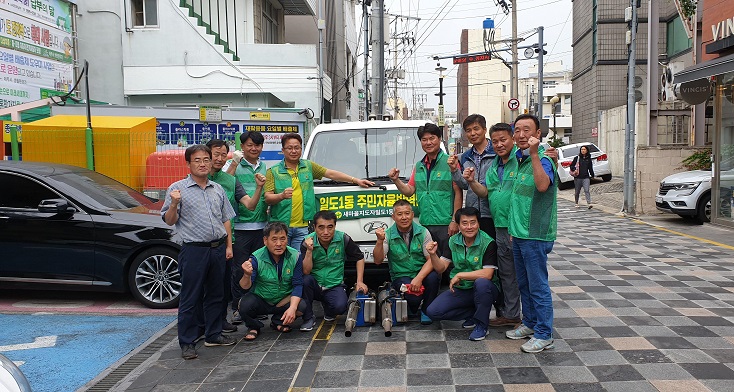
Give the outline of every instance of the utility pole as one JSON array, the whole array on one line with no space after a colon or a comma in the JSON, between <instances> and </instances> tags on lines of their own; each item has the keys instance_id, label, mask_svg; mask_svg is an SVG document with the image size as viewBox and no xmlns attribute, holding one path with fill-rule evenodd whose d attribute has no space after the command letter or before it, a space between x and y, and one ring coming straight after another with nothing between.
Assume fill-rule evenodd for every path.
<instances>
[{"instance_id":1,"label":"utility pole","mask_svg":"<svg viewBox=\"0 0 734 392\"><path fill-rule=\"evenodd\" d=\"M544 52L543 31L545 27L541 26L537 28L539 44L538 47L538 57L537 55L538 63L538 102L537 117L541 122L543 118L543 104L544 100L543 95L543 56Z\"/></svg>"},{"instance_id":2,"label":"utility pole","mask_svg":"<svg viewBox=\"0 0 734 392\"><path fill-rule=\"evenodd\" d=\"M379 20L378 46L377 50L378 54L377 56L378 68L378 75L379 81L378 86L377 107L376 114L382 118L384 111L385 104L384 100L385 96L385 71L384 44L385 46L384 37L384 0L375 0L378 10L376 13Z\"/></svg>"},{"instance_id":3,"label":"utility pole","mask_svg":"<svg viewBox=\"0 0 734 392\"><path fill-rule=\"evenodd\" d=\"M363 0L362 4L364 36L364 70L363 68L364 76L364 120L367 121L369 117L370 109L370 103L369 99L370 95L370 86L368 70L369 58L369 48L370 44L369 29L369 16L367 10L368 4L369 6L372 0Z\"/></svg>"},{"instance_id":4,"label":"utility pole","mask_svg":"<svg viewBox=\"0 0 734 392\"><path fill-rule=\"evenodd\" d=\"M510 92L511 98L518 99L518 64L517 31L517 0L511 0L512 26L512 40L511 44L512 62ZM517 109L511 111L511 117L513 120L517 117L518 113Z\"/></svg>"},{"instance_id":5,"label":"utility pole","mask_svg":"<svg viewBox=\"0 0 734 392\"><path fill-rule=\"evenodd\" d=\"M623 210L626 214L631 215L635 213L634 198L634 150L635 116L635 89L634 85L636 58L636 39L638 15L637 10L639 5L638 0L630 0L631 16L629 21L630 25L630 32L628 43L628 66L627 117L627 121L625 129L625 149L624 172L624 195ZM655 59L649 59L649 61L655 61Z\"/></svg>"},{"instance_id":6,"label":"utility pole","mask_svg":"<svg viewBox=\"0 0 734 392\"><path fill-rule=\"evenodd\" d=\"M317 0L318 4L318 20L317 24L319 35L319 79L318 77L319 85L319 92L320 90L319 98L320 102L319 103L320 111L319 122L322 123L324 122L324 90L323 86L324 80L324 74L323 70L324 66L323 59L323 31L325 27L325 22L322 18L322 9L321 0Z\"/></svg>"}]
</instances>

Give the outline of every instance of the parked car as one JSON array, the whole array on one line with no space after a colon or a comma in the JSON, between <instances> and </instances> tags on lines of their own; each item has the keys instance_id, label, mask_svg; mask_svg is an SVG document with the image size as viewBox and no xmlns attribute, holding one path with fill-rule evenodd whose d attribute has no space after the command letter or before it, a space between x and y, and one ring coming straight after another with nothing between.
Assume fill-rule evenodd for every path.
<instances>
[{"instance_id":1,"label":"parked car","mask_svg":"<svg viewBox=\"0 0 734 392\"><path fill-rule=\"evenodd\" d=\"M684 218L696 220L701 223L710 222L712 210L711 203L712 194L711 192L712 174L710 170L697 170L678 173L665 177L661 182L655 201L657 209L664 212L676 214ZM721 181L720 188L720 211L724 216L731 217L732 199L732 190L734 190L734 167L721 171L720 176Z\"/></svg>"},{"instance_id":2,"label":"parked car","mask_svg":"<svg viewBox=\"0 0 734 392\"><path fill-rule=\"evenodd\" d=\"M10 392L31 392L31 388L27 379L20 369L15 364L2 354L0 354L0 390Z\"/></svg>"},{"instance_id":3,"label":"parked car","mask_svg":"<svg viewBox=\"0 0 734 392\"><path fill-rule=\"evenodd\" d=\"M594 143L576 143L562 146L558 148L558 160L559 164L557 170L560 180L559 188L564 189L572 186L574 177L570 173L570 167L574 158L578 155L581 146L585 146L589 147L593 163L593 167L595 176L600 178L606 182L612 179L611 167L606 153L598 148Z\"/></svg>"},{"instance_id":4,"label":"parked car","mask_svg":"<svg viewBox=\"0 0 734 392\"><path fill-rule=\"evenodd\" d=\"M60 164L0 161L0 246L0 285L4 288L93 290L119 292L130 291L136 299L151 308L172 308L178 306L180 286L177 257L180 248L178 237L160 218L161 201L149 198L119 182L103 175L83 168Z\"/></svg>"},{"instance_id":5,"label":"parked car","mask_svg":"<svg viewBox=\"0 0 734 392\"><path fill-rule=\"evenodd\" d=\"M401 180L407 181L416 162L424 156L417 133L418 127L424 125L427 121L407 120L394 120L321 124L314 129L305 147L304 157L328 168L338 170L360 178L368 178L377 185L367 190L351 184L340 183L326 179L314 181L315 193L321 208L334 211L338 218L338 229L350 235L363 251L366 263L365 274L381 282L389 278L387 263L375 266L372 252L376 241L375 230L393 225L391 217L392 205L397 199L405 198L386 175L393 166L400 170ZM347 266L345 276L348 283L354 283L354 266ZM414 205L418 205L415 196L406 199Z\"/></svg>"}]
</instances>

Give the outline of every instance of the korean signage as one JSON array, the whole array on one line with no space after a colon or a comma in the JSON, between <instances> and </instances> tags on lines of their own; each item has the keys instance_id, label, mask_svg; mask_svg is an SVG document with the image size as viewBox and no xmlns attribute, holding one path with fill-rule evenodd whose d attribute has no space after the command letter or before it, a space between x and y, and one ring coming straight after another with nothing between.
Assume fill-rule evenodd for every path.
<instances>
[{"instance_id":1,"label":"korean signage","mask_svg":"<svg viewBox=\"0 0 734 392\"><path fill-rule=\"evenodd\" d=\"M18 143L22 142L22 124L24 124L20 122L8 121L2 121L3 137L3 142L7 143L11 143L11 127L16 127L17 131Z\"/></svg>"},{"instance_id":2,"label":"korean signage","mask_svg":"<svg viewBox=\"0 0 734 392\"><path fill-rule=\"evenodd\" d=\"M69 4L58 0L5 0L0 2L0 58L0 107L8 107L68 92L74 82L73 53L69 8Z\"/></svg>"},{"instance_id":3,"label":"korean signage","mask_svg":"<svg viewBox=\"0 0 734 392\"><path fill-rule=\"evenodd\" d=\"M215 124L207 122L188 120L178 120L160 119L157 123L156 129L157 141L157 151L161 151L187 147L194 144L204 144L215 138L227 141L232 151L236 145L235 138L237 133L247 131L257 131L262 133L265 139L264 146L261 159L267 162L274 163L283 159L281 141L282 136L288 133L298 133L303 137L303 123L277 122L222 122Z\"/></svg>"},{"instance_id":4,"label":"korean signage","mask_svg":"<svg viewBox=\"0 0 734 392\"><path fill-rule=\"evenodd\" d=\"M222 122L222 111L220 106L201 106L199 109L199 120L203 122Z\"/></svg>"},{"instance_id":5,"label":"korean signage","mask_svg":"<svg viewBox=\"0 0 734 392\"><path fill-rule=\"evenodd\" d=\"M490 54L482 54L478 55L453 56L453 64L464 64L474 62L482 61L491 60Z\"/></svg>"},{"instance_id":6,"label":"korean signage","mask_svg":"<svg viewBox=\"0 0 734 392\"><path fill-rule=\"evenodd\" d=\"M391 215L393 206L396 201L401 199L405 199L413 205L417 215L417 200L415 195L408 197L402 195L398 190L393 191L371 192L367 191L361 192L338 192L326 193L317 195L320 210L329 210L334 212L338 219L354 219L365 218L386 217Z\"/></svg>"}]
</instances>

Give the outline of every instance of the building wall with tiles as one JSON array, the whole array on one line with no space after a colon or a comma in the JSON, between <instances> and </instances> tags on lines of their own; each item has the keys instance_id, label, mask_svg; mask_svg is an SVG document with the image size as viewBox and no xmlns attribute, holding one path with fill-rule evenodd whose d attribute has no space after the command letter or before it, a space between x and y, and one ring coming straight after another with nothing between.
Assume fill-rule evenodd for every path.
<instances>
[{"instance_id":1,"label":"building wall with tiles","mask_svg":"<svg viewBox=\"0 0 734 392\"><path fill-rule=\"evenodd\" d=\"M697 149L693 147L669 146L639 146L636 155L636 173L635 173L637 188L636 212L640 214L656 212L655 201L655 196L659 188L662 179L672 174L680 172L684 170L681 166L681 162L692 154Z\"/></svg>"}]
</instances>

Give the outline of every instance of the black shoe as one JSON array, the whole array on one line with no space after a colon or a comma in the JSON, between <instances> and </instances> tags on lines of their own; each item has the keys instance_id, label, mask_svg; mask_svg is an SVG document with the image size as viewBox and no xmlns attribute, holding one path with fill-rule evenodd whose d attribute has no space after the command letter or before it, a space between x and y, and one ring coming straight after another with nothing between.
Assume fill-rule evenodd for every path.
<instances>
[{"instance_id":1,"label":"black shoe","mask_svg":"<svg viewBox=\"0 0 734 392\"><path fill-rule=\"evenodd\" d=\"M224 335L219 335L219 337L211 341L205 341L204 346L208 347L219 346L228 346L233 345L237 343L237 340L231 337Z\"/></svg>"},{"instance_id":2,"label":"black shoe","mask_svg":"<svg viewBox=\"0 0 734 392\"><path fill-rule=\"evenodd\" d=\"M196 351L195 345L191 344L193 345L186 345L182 347L182 358L186 360L194 359L198 357L198 355Z\"/></svg>"},{"instance_id":3,"label":"black shoe","mask_svg":"<svg viewBox=\"0 0 734 392\"><path fill-rule=\"evenodd\" d=\"M199 329L199 335L194 341L194 345L205 338L205 331L202 327L202 329Z\"/></svg>"},{"instance_id":4,"label":"black shoe","mask_svg":"<svg viewBox=\"0 0 734 392\"><path fill-rule=\"evenodd\" d=\"M225 333L232 333L237 331L238 329L238 327L226 321L224 321L222 327L222 332Z\"/></svg>"},{"instance_id":5,"label":"black shoe","mask_svg":"<svg viewBox=\"0 0 734 392\"><path fill-rule=\"evenodd\" d=\"M234 325L238 325L243 323L243 320L240 315L238 310L236 310L233 312L231 324L232 323Z\"/></svg>"}]
</instances>

